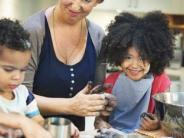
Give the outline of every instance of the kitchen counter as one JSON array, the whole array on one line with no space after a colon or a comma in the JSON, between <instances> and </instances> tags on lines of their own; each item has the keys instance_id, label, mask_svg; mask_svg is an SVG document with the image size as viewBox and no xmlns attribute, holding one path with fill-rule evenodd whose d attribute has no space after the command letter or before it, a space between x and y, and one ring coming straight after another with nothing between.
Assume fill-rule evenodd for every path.
<instances>
[{"instance_id":1,"label":"kitchen counter","mask_svg":"<svg viewBox=\"0 0 184 138\"><path fill-rule=\"evenodd\" d=\"M162 129L157 130L153 131L146 131L140 130L136 130L136 132L128 134L126 134L117 130L113 129L111 130L114 132L118 132L116 133L121 134L121 137L119 138L161 138L168 137L165 133L164 132ZM88 131L84 131L80 133L80 138L95 138L95 137L97 134L97 130L86 130ZM169 137L169 138L173 138L171 137ZM109 136L108 138L110 138Z\"/></svg>"},{"instance_id":2,"label":"kitchen counter","mask_svg":"<svg viewBox=\"0 0 184 138\"><path fill-rule=\"evenodd\" d=\"M171 80L172 82L173 80L173 87L178 87L175 89L177 90L173 89L172 90L172 85L171 87L171 91L180 91L184 91L184 84L183 86L184 82L184 67L179 68L175 69L171 68L166 68L165 72L167 73L165 74L168 74ZM175 83L177 86L174 86Z\"/></svg>"}]
</instances>

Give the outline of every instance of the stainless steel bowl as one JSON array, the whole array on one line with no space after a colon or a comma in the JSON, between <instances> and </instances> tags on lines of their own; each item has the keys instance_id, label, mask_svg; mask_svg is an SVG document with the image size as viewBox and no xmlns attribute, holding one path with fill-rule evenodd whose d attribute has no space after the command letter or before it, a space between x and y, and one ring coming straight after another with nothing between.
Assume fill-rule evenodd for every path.
<instances>
[{"instance_id":1,"label":"stainless steel bowl","mask_svg":"<svg viewBox=\"0 0 184 138\"><path fill-rule=\"evenodd\" d=\"M184 138L184 92L167 92L165 93L160 93L153 96L153 98L155 102L155 111L159 118L161 122L161 126L167 133L175 138Z\"/></svg>"}]
</instances>

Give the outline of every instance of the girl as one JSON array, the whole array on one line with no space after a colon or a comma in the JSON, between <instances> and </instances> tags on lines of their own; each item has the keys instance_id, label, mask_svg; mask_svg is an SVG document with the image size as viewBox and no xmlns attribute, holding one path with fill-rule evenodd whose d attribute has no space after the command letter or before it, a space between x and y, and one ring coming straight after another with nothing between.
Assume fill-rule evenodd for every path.
<instances>
[{"instance_id":1,"label":"girl","mask_svg":"<svg viewBox=\"0 0 184 138\"><path fill-rule=\"evenodd\" d=\"M105 123L100 117L96 119L95 123L97 128L108 127L113 127L122 131L129 133L140 127L140 117L142 113L148 111L152 113L154 112L154 107L153 100L151 97L153 94L161 92L168 91L171 83L168 77L164 72L165 67L169 64L169 62L173 56L173 36L170 31L168 25L168 21L166 16L160 12L152 12L143 17L137 17L129 13L122 13L115 17L115 21L111 23L108 29L109 32L103 41L103 47L102 56L107 58L107 62L114 64L121 67L123 69L119 72L115 73L109 75L105 81L105 83L112 83L113 85L112 89L109 89L108 92L114 94L117 98L117 106L111 114L108 119L108 123ZM147 117L144 117L141 126L144 129L156 129L158 126L158 121L154 116L152 120Z\"/></svg>"}]
</instances>

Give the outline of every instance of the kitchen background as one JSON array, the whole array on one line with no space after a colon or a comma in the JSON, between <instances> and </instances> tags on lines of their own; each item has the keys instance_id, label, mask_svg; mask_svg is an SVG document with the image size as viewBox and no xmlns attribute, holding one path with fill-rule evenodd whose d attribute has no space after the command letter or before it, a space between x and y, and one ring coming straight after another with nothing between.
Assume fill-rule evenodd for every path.
<instances>
[{"instance_id":1,"label":"kitchen background","mask_svg":"<svg viewBox=\"0 0 184 138\"><path fill-rule=\"evenodd\" d=\"M103 3L98 5L88 17L89 18L94 21L99 25L105 30L108 24L113 20L114 16L121 12L122 11L127 11L141 16L145 13L149 11L156 10L160 10L168 15L168 16L170 23L170 27L175 34L175 39L176 37L175 44L176 44L175 51L175 57L171 63L170 67L166 69L166 71L169 75L173 83L172 84L171 91L184 91L184 67L183 69L184 63L184 0L104 0L104 2ZM21 21L23 21L29 16L35 12L38 11L43 8L47 8L50 5L54 5L54 3L58 1L56 0L0 0L0 16L1 18L6 17L14 19L18 19Z\"/></svg>"},{"instance_id":2,"label":"kitchen background","mask_svg":"<svg viewBox=\"0 0 184 138\"><path fill-rule=\"evenodd\" d=\"M160 10L168 15L169 20L170 22L170 26L175 35L176 40L175 41L176 46L175 49L175 57L171 63L170 67L166 71L169 75L172 80L172 84L171 91L184 91L184 67L183 69L184 61L183 59L184 55L183 53L184 49L184 0L104 0L104 3L98 5L88 17L89 18L94 21L99 25L105 30L108 24L113 20L114 16L123 11L133 12L133 13L141 16L145 13L149 11L156 10ZM18 19L21 21L23 21L29 16L35 12L40 10L42 8L46 8L50 5L53 5L58 0L0 0L0 18L7 17L14 19Z\"/></svg>"},{"instance_id":3,"label":"kitchen background","mask_svg":"<svg viewBox=\"0 0 184 138\"><path fill-rule=\"evenodd\" d=\"M127 11L141 16L145 13L149 11L156 10L160 10L168 15L170 23L170 27L174 34L176 39L175 42L176 45L175 50L175 57L172 62L169 68L165 69L172 81L171 91L184 91L184 35L184 0L104 0L104 3L98 5L88 17L89 18L94 21L99 25L105 30L108 24L113 20L114 16L123 11ZM40 9L48 7L49 5L53 5L58 0L0 0L0 18L7 17L14 19L18 19L22 22L29 16ZM93 123L94 119L88 118L88 124L86 125L86 129L93 129Z\"/></svg>"}]
</instances>

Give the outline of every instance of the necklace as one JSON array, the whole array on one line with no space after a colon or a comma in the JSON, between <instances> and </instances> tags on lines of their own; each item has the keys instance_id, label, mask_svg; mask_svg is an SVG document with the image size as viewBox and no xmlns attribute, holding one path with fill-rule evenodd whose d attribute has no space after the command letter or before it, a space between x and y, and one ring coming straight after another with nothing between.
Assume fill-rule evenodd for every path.
<instances>
[{"instance_id":1,"label":"necklace","mask_svg":"<svg viewBox=\"0 0 184 138\"><path fill-rule=\"evenodd\" d=\"M76 44L75 45L75 46L72 50L68 55L68 57L66 53L66 56L65 56L61 54L59 54L62 58L64 61L64 63L68 65L69 63L68 62L72 56L75 51L78 47L80 43L82 38L83 29L82 25L83 27L83 23L81 20L80 28L80 32L79 36L80 36ZM53 33L54 37L53 38L55 46L57 47L56 35L55 31L54 27L55 29L55 20L54 22L55 16L55 7L53 8L52 21Z\"/></svg>"}]
</instances>

